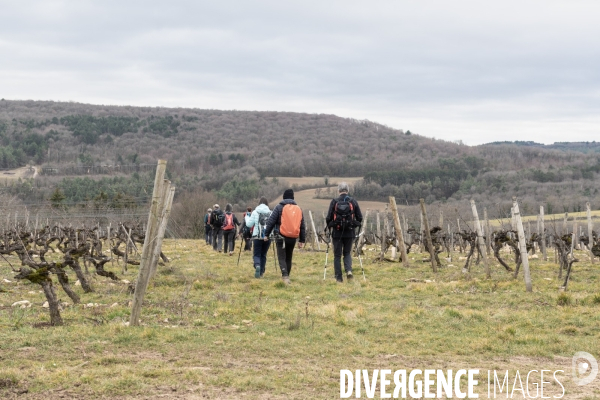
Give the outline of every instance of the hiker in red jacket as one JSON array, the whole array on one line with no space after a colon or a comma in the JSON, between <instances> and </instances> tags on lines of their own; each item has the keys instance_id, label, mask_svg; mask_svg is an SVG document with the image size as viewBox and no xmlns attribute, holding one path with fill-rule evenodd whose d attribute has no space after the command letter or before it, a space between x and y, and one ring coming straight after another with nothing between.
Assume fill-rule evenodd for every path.
<instances>
[{"instance_id":1,"label":"hiker in red jacket","mask_svg":"<svg viewBox=\"0 0 600 400\"><path fill-rule=\"evenodd\" d=\"M225 211L222 228L223 232L224 249L224 253L227 253L229 249L229 255L232 256L234 248L236 232L236 227L240 225L240 223L235 215L232 211L232 204L226 204Z\"/></svg>"}]
</instances>

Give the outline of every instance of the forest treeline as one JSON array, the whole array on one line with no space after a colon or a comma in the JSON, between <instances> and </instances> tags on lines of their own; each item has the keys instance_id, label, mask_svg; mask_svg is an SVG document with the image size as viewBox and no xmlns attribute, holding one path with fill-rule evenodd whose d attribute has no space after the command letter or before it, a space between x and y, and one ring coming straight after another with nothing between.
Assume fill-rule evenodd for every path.
<instances>
[{"instance_id":1,"label":"forest treeline","mask_svg":"<svg viewBox=\"0 0 600 400\"><path fill-rule=\"evenodd\" d=\"M24 180L10 185L4 181L4 191L17 196L25 202L48 201L58 188L66 203L105 201L120 207L146 203L152 184L152 171L141 169L139 173L125 175L115 172L114 166L127 165L142 166L155 164L158 158L168 159L168 175L179 189L176 200L190 198L185 193L206 192L242 207L264 194L271 198L279 196L284 187L275 177L326 176L360 176L365 178L353 188L356 198L387 201L388 195L395 195L401 204L414 204L422 197L429 203L439 202L450 203L472 198L491 207L516 195L525 203L525 211L546 203L549 212L577 211L589 200L596 209L600 180L600 143L559 143L544 145L532 142L496 142L479 146L472 146L430 138L369 121L343 118L332 115L283 112L232 111L152 107L108 106L46 101L16 101L0 100L0 168L13 168L30 164L43 167L36 181Z\"/></svg>"}]
</instances>

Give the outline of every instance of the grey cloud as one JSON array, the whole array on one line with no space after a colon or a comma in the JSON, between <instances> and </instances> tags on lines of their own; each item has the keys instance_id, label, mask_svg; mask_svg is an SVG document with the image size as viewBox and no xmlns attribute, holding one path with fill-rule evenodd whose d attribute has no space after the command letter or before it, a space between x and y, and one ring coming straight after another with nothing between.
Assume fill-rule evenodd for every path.
<instances>
[{"instance_id":1,"label":"grey cloud","mask_svg":"<svg viewBox=\"0 0 600 400\"><path fill-rule=\"evenodd\" d=\"M398 128L411 129L426 135L479 143L483 135L469 133L485 131L499 135L498 126L510 131L517 129L532 135L531 140L548 141L548 130L556 125L577 127L570 140L590 140L600 96L598 64L600 51L595 42L600 35L600 4L589 1L562 2L548 1L517 2L441 1L416 2L280 1L225 2L51 1L2 2L4 23L0 25L0 51L7 56L0 61L0 96L11 98L55 99L147 105L172 105L233 109L269 109L310 112L334 112L349 117L373 119Z\"/></svg>"}]
</instances>

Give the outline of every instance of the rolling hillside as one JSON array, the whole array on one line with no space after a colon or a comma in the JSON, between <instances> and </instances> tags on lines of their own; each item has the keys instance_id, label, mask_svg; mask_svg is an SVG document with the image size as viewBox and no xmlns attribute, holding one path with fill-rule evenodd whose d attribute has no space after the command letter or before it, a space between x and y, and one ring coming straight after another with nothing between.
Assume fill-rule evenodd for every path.
<instances>
[{"instance_id":1,"label":"rolling hillside","mask_svg":"<svg viewBox=\"0 0 600 400\"><path fill-rule=\"evenodd\" d=\"M596 199L600 188L600 156L597 143L559 143L547 146L529 142L499 142L475 147L429 138L369 121L343 118L332 115L279 112L232 111L147 107L110 106L44 101L18 101L0 100L0 167L13 168L37 165L41 173L34 184L27 179L17 180L3 189L6 194L18 196L24 203L46 201L57 188L67 195L67 201L77 203L106 198L109 203L117 196L131 196L132 201L145 203L156 159L165 157L169 162L168 173L179 189L178 198L184 193L202 190L214 193L216 197L243 207L254 202L261 194L275 200L286 186L275 177L365 177L355 182L353 194L360 200L385 201L390 194L396 196L399 204L414 205L423 197L430 204L460 204L471 198L488 207L491 214L502 214L512 196L518 196L525 212L531 212L543 203L549 212L581 211L587 200L596 210L600 205ZM296 184L297 189L316 188L319 182ZM102 185L93 184L103 178Z\"/></svg>"}]
</instances>

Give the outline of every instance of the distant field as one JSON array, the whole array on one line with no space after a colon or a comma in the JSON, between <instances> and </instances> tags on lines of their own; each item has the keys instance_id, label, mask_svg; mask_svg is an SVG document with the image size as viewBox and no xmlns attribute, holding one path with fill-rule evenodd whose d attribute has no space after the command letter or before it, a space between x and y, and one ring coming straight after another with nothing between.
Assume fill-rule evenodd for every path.
<instances>
[{"instance_id":1,"label":"distant field","mask_svg":"<svg viewBox=\"0 0 600 400\"><path fill-rule=\"evenodd\" d=\"M309 189L295 192L295 200L302 209L306 211L310 210L314 213L319 214L323 212L327 212L331 199L318 199L314 198L316 189ZM368 209L381 211L385 210L386 203L382 202L368 201L359 201L360 208L363 213ZM269 204L273 207L280 202L281 197Z\"/></svg>"},{"instance_id":2,"label":"distant field","mask_svg":"<svg viewBox=\"0 0 600 400\"><path fill-rule=\"evenodd\" d=\"M318 177L311 176L313 177L276 177L281 182L287 182L291 185L320 185L325 186L325 180L324 176ZM344 181L350 184L353 184L363 179L362 177L328 177L328 185L336 185L340 182Z\"/></svg>"},{"instance_id":3,"label":"distant field","mask_svg":"<svg viewBox=\"0 0 600 400\"><path fill-rule=\"evenodd\" d=\"M302 209L307 211L309 210L316 214L320 214L327 211L331 200L330 198L320 199L314 198L316 194L316 188L297 191L295 194L295 199ZM304 185L321 185L320 190L327 190L325 184L324 177L316 177L276 177L281 182L287 182L290 186L295 185L301 186ZM351 185L363 179L362 177L329 177L327 182L332 194L331 199L336 192L336 185L340 182L344 181ZM362 212L364 212L368 209L384 211L387 203L372 201L361 201L358 199ZM275 206L282 199L280 198L271 203L271 207Z\"/></svg>"},{"instance_id":4,"label":"distant field","mask_svg":"<svg viewBox=\"0 0 600 400\"><path fill-rule=\"evenodd\" d=\"M3 180L15 180L21 178L28 178L35 177L37 174L36 167L22 167L17 169L0 171L0 177Z\"/></svg>"}]
</instances>

